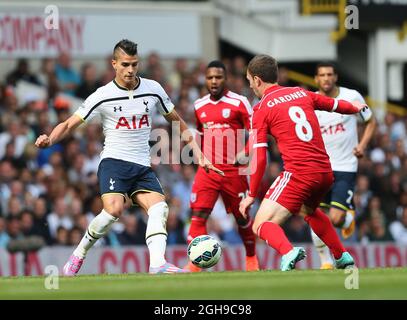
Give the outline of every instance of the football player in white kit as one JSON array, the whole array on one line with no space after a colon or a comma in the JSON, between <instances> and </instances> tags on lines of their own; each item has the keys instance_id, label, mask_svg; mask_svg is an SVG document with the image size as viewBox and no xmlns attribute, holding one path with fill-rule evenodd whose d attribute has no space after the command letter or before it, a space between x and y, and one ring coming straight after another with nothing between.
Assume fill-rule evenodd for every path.
<instances>
[{"instance_id":1,"label":"football player in white kit","mask_svg":"<svg viewBox=\"0 0 407 320\"><path fill-rule=\"evenodd\" d=\"M214 167L203 155L184 122L175 110L172 102L160 84L155 81L143 78L137 76L139 59L137 53L137 44L124 38L114 46L112 65L115 70L115 79L106 85L99 88L89 96L73 115L64 122L57 125L48 136L44 134L38 137L35 143L37 147L44 148L51 146L67 136L83 122L87 122L97 115L101 115L105 140L98 171L98 177L103 205L103 209L90 223L84 236L64 267L62 272L67 276L73 276L77 274L82 265L88 251L98 239L107 234L112 224L118 220L124 208L126 194L148 214L147 230L145 235L150 257L149 274L188 272L167 262L164 257L167 237L166 224L168 213L168 208L162 188L155 174L150 167L150 152L149 143L152 115L156 107L168 122L179 121L181 132L187 135L190 144L200 164L206 171L211 170L223 175L223 172Z\"/></svg>"},{"instance_id":2,"label":"football player in white kit","mask_svg":"<svg viewBox=\"0 0 407 320\"><path fill-rule=\"evenodd\" d=\"M335 181L330 192L326 196L324 203L321 203L321 207L326 209L334 226L341 229L343 238L349 238L353 233L355 229L355 213L353 209L353 198L356 176L358 165L358 158L364 157L364 152L375 131L376 125L376 120L370 108L366 108L358 114L360 115L346 115L333 112L316 111L317 116L319 121L326 150L330 158L331 165L335 176ZM364 99L358 91L343 87L337 86L337 71L335 65L329 62L324 62L317 65L315 75L315 81L319 89L318 93L334 98L346 100L350 102L357 100L365 104ZM330 269L334 268L334 263L328 248L318 237L313 231L311 231L313 242L321 258L321 269ZM360 141L358 141L357 118L360 117L365 124L365 128Z\"/></svg>"}]
</instances>

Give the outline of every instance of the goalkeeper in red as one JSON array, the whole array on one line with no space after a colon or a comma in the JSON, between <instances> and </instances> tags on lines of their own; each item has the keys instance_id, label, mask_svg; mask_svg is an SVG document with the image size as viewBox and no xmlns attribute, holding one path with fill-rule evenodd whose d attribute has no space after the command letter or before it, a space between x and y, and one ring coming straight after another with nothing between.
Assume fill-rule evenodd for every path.
<instances>
[{"instance_id":1,"label":"goalkeeper in red","mask_svg":"<svg viewBox=\"0 0 407 320\"><path fill-rule=\"evenodd\" d=\"M325 149L315 109L346 114L358 113L366 106L357 101L352 103L323 96L303 89L299 87L284 87L277 84L278 65L273 57L265 55L254 56L248 66L247 77L254 92L261 100L253 109L251 138L253 157L250 163L250 188L249 195L240 203L240 211L245 217L247 208L253 204L259 185L264 173L267 161L266 156L267 140L270 133L275 139L284 163L284 170L272 184L261 204L254 221L253 231L270 246L277 250L282 257L280 267L281 271L288 271L294 269L297 262L305 258L305 250L301 247L293 247L289 241L280 225L284 223L291 214L297 215L301 209L306 212L305 220L332 252L338 269L354 266L354 261L351 255L344 248L330 220L318 206L324 196L331 188L334 178L329 159Z\"/></svg>"},{"instance_id":2,"label":"goalkeeper in red","mask_svg":"<svg viewBox=\"0 0 407 320\"><path fill-rule=\"evenodd\" d=\"M249 215L243 217L239 211L239 204L248 192L248 183L246 174L239 175L239 168L234 165L237 152L244 148L243 140L245 129L248 131L250 127L250 117L252 109L246 97L235 93L229 90L226 85L226 70L224 64L219 61L213 61L207 65L206 76L206 86L209 94L194 102L198 133L201 138L202 150L207 157L216 163L217 167L224 172L225 176L208 173L198 168L192 188L190 204L192 211L191 223L187 240L188 244L196 237L207 233L207 220L220 194L227 212L233 214L238 226L238 231L245 247L246 253L246 271L257 271L259 268L255 245L256 237L252 230L253 221ZM202 270L190 262L185 268L193 272L198 272Z\"/></svg>"}]
</instances>

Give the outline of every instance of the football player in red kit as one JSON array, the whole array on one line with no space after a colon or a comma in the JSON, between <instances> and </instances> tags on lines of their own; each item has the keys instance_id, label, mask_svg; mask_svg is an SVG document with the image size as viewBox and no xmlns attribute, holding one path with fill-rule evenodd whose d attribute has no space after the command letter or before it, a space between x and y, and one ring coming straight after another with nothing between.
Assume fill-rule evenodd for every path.
<instances>
[{"instance_id":1,"label":"football player in red kit","mask_svg":"<svg viewBox=\"0 0 407 320\"><path fill-rule=\"evenodd\" d=\"M329 158L326 152L319 125L318 120L315 114L315 109L348 114L358 113L366 106L358 102L352 103L323 96L303 89L299 87L285 87L277 85L277 75L278 69L276 60L272 57L267 55L260 55L254 57L249 63L247 71L247 77L254 92L261 100L253 109L251 138L253 157L250 164L251 169L249 194L240 204L241 215L246 216L247 209L253 202L266 166L267 134L272 135L276 141L284 163L284 170L272 184L261 204L254 221L253 230L258 236L282 255L280 270L285 271L294 269L297 262L305 258L305 250L301 247L293 247L280 226L291 214L298 214L301 208L306 212L305 221L330 249L336 261L336 268L343 268L354 266L354 261L352 257L344 248L329 218L318 208L319 204L332 185L334 179Z\"/></svg>"},{"instance_id":2,"label":"football player in red kit","mask_svg":"<svg viewBox=\"0 0 407 320\"><path fill-rule=\"evenodd\" d=\"M252 230L253 221L248 214L244 218L239 211L239 204L246 195L248 190L247 175L239 175L239 168L234 163L237 152L244 148L243 139L238 138L244 136L245 129L249 131L252 110L247 98L228 90L226 84L226 72L224 64L219 61L213 61L207 65L206 76L206 87L210 93L194 102L198 133L201 138L201 145L204 153L210 160L215 161L218 168L224 172L225 176L216 175L198 168L192 188L190 204L192 211L191 223L187 240L189 244L192 239L200 235L207 234L207 220L220 194L222 198L227 212L232 213L236 219L238 230L246 250L246 271L253 271L260 270L255 250L256 237ZM202 271L190 262L184 267L194 272Z\"/></svg>"}]
</instances>

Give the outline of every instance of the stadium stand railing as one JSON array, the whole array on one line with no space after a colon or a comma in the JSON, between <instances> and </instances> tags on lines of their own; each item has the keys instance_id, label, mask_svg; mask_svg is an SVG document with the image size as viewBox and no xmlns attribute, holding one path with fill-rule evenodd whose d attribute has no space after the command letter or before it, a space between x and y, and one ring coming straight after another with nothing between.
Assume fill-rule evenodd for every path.
<instances>
[{"instance_id":1,"label":"stadium stand railing","mask_svg":"<svg viewBox=\"0 0 407 320\"><path fill-rule=\"evenodd\" d=\"M338 18L338 30L333 31L331 34L331 39L335 42L341 41L345 36L346 38L347 30L345 27L345 22L346 16L345 9L347 1L345 0L302 0L302 15L308 15L317 13L333 13L337 14Z\"/></svg>"},{"instance_id":2,"label":"stadium stand railing","mask_svg":"<svg viewBox=\"0 0 407 320\"><path fill-rule=\"evenodd\" d=\"M400 29L398 33L398 38L401 43L405 38L407 35L407 21L405 21Z\"/></svg>"}]
</instances>

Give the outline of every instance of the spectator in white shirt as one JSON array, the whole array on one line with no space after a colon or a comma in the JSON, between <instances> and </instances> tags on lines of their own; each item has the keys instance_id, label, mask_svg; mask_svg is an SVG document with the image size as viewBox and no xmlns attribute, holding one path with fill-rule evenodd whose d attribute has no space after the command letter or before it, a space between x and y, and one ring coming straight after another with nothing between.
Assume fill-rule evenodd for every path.
<instances>
[{"instance_id":1,"label":"spectator in white shirt","mask_svg":"<svg viewBox=\"0 0 407 320\"><path fill-rule=\"evenodd\" d=\"M391 233L394 239L397 244L406 245L407 245L407 207L404 207L401 216L398 220L391 223L389 227Z\"/></svg>"},{"instance_id":2,"label":"spectator in white shirt","mask_svg":"<svg viewBox=\"0 0 407 320\"><path fill-rule=\"evenodd\" d=\"M68 230L69 230L73 227L73 223L71 218L69 214L69 208L65 201L64 197L60 197L55 200L53 212L48 215L47 220L49 227L51 235L56 240L57 230L60 225L61 226Z\"/></svg>"}]
</instances>

